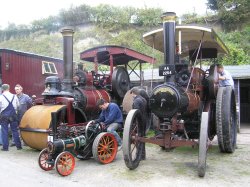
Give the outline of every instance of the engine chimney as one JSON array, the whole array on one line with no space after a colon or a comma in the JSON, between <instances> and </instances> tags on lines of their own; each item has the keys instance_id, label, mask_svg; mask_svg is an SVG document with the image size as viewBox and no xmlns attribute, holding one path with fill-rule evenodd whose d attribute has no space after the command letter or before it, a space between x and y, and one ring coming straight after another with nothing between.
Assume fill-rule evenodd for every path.
<instances>
[{"instance_id":1,"label":"engine chimney","mask_svg":"<svg viewBox=\"0 0 250 187\"><path fill-rule=\"evenodd\" d=\"M175 46L175 24L176 14L173 12L167 12L162 15L163 25L164 43L164 59L165 65L164 67L166 71L165 80L165 82L174 82L174 76L170 76L174 74L175 70L175 65L174 67L175 61L175 51L176 53Z\"/></svg>"},{"instance_id":2,"label":"engine chimney","mask_svg":"<svg viewBox=\"0 0 250 187\"><path fill-rule=\"evenodd\" d=\"M73 75L73 36L74 32L72 28L68 27L67 28L63 28L61 32L63 36L63 52L64 70L64 77L62 83L62 93L61 91L60 95L70 95L73 91L72 87L73 83L73 79L72 81Z\"/></svg>"}]
</instances>

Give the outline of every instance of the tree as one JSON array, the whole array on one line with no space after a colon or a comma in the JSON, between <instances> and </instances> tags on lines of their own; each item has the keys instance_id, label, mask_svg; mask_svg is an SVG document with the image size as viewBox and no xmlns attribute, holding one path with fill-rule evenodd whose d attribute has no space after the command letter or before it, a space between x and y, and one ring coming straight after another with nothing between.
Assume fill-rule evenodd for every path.
<instances>
[{"instance_id":1,"label":"tree","mask_svg":"<svg viewBox=\"0 0 250 187\"><path fill-rule=\"evenodd\" d=\"M218 2L217 4L218 0L208 0L207 5L207 7L211 10L217 11L218 9Z\"/></svg>"},{"instance_id":2,"label":"tree","mask_svg":"<svg viewBox=\"0 0 250 187\"><path fill-rule=\"evenodd\" d=\"M229 54L225 56L221 59L221 63L225 65L236 65L249 64L250 60L250 57L246 54L242 48L238 48L238 46L232 43L228 43L227 46L229 48L230 54Z\"/></svg>"},{"instance_id":3,"label":"tree","mask_svg":"<svg viewBox=\"0 0 250 187\"><path fill-rule=\"evenodd\" d=\"M68 10L61 10L59 14L59 16L60 24L63 26L67 25L71 25L75 26L81 24L87 23L91 21L91 16L92 16L91 12L93 12L91 7L87 5L84 4L76 7L72 7Z\"/></svg>"},{"instance_id":4,"label":"tree","mask_svg":"<svg viewBox=\"0 0 250 187\"><path fill-rule=\"evenodd\" d=\"M48 33L52 32L53 31L57 31L60 26L58 19L58 17L50 16L50 17L38 20L34 20L31 24L31 28L32 32L37 32L35 31L43 30L47 32Z\"/></svg>"},{"instance_id":5,"label":"tree","mask_svg":"<svg viewBox=\"0 0 250 187\"><path fill-rule=\"evenodd\" d=\"M217 12L222 24L223 24L224 29L228 31L239 29L243 26L250 23L250 5L249 0L208 0L207 4L208 8Z\"/></svg>"}]
</instances>

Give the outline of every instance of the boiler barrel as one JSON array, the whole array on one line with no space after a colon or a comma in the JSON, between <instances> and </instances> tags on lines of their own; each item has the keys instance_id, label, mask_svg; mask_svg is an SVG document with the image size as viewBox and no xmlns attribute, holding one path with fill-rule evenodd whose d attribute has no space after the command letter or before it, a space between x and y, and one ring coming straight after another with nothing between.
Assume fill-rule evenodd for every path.
<instances>
[{"instance_id":1,"label":"boiler barrel","mask_svg":"<svg viewBox=\"0 0 250 187\"><path fill-rule=\"evenodd\" d=\"M26 144L30 147L39 150L41 150L47 146L48 129L49 129L51 121L51 112L57 112L65 108L65 105L54 105L48 106L50 105L38 105L32 107L27 111L26 112L23 117L20 124L20 128L21 136L25 144Z\"/></svg>"}]
</instances>

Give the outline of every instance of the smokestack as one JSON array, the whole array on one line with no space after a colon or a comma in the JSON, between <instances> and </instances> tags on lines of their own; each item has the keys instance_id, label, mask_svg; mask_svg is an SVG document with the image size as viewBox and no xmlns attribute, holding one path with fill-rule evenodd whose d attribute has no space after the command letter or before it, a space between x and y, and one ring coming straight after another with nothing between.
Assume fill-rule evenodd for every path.
<instances>
[{"instance_id":1,"label":"smokestack","mask_svg":"<svg viewBox=\"0 0 250 187\"><path fill-rule=\"evenodd\" d=\"M63 36L63 52L64 70L64 78L62 82L62 91L65 92L70 92L74 91L72 89L73 79L72 81L73 75L73 36L74 32L72 28L68 27L67 28L63 28L61 32Z\"/></svg>"},{"instance_id":2,"label":"smokestack","mask_svg":"<svg viewBox=\"0 0 250 187\"><path fill-rule=\"evenodd\" d=\"M173 65L174 68L175 60L175 52L176 54L175 45L175 24L176 14L173 12L167 12L162 15L163 25L164 43L164 61L166 65ZM174 82L174 76L169 76L171 77L164 77L166 78L166 82Z\"/></svg>"}]
</instances>

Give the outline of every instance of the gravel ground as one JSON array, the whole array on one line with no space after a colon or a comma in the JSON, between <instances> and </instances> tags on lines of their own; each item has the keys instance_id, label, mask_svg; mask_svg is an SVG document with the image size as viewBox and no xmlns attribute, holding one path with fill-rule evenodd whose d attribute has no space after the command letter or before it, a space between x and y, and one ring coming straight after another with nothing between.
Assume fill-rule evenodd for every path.
<instances>
[{"instance_id":1,"label":"gravel ground","mask_svg":"<svg viewBox=\"0 0 250 187\"><path fill-rule=\"evenodd\" d=\"M138 186L136 187L157 186L216 186L250 186L250 130L248 126L248 129L242 129L240 134L238 134L238 147L234 154L224 154L220 153L215 139L213 145L208 152L206 177L200 179L197 174L198 148L187 148L183 147L175 149L171 152L164 152L159 146L147 144L146 148L147 154L147 160L141 161L139 167L135 170L131 171L125 166L122 155L122 151L118 152L116 160L110 164L106 165L102 165L91 159L87 161L81 161L76 158L76 166L72 174L66 177L62 177L57 173L55 169L46 172L41 169L38 164L38 158L39 152L27 147L19 151L12 147L9 152L0 151L0 162L1 166L0 175L0 186L16 187L17 186L34 187L47 186L45 187L84 186L117 186L121 187Z\"/></svg>"}]
</instances>

